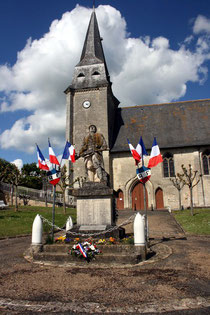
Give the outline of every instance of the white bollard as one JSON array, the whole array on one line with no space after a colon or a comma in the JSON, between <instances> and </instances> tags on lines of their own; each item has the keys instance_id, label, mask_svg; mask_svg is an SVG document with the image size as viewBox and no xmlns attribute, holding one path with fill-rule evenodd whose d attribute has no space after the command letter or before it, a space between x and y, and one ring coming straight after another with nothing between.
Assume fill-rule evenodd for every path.
<instances>
[{"instance_id":1,"label":"white bollard","mask_svg":"<svg viewBox=\"0 0 210 315\"><path fill-rule=\"evenodd\" d=\"M34 220L32 228L32 245L41 245L42 243L42 237L43 225L42 220L39 214L37 214Z\"/></svg>"},{"instance_id":2,"label":"white bollard","mask_svg":"<svg viewBox=\"0 0 210 315\"><path fill-rule=\"evenodd\" d=\"M73 222L71 216L69 216L66 222L66 233L69 229L70 231L73 227Z\"/></svg>"},{"instance_id":3,"label":"white bollard","mask_svg":"<svg viewBox=\"0 0 210 315\"><path fill-rule=\"evenodd\" d=\"M134 221L134 245L137 246L145 246L145 218L138 213L137 213L135 218Z\"/></svg>"}]
</instances>

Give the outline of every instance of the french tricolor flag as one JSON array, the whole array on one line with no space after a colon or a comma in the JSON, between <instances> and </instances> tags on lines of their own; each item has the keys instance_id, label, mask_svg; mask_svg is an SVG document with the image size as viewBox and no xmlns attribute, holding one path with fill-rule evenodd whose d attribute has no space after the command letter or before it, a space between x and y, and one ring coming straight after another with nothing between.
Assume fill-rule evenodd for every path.
<instances>
[{"instance_id":1,"label":"french tricolor flag","mask_svg":"<svg viewBox=\"0 0 210 315\"><path fill-rule=\"evenodd\" d=\"M49 160L51 164L61 165L59 164L61 163L59 163L55 154L51 146L50 141L48 138L49 146Z\"/></svg>"},{"instance_id":2,"label":"french tricolor flag","mask_svg":"<svg viewBox=\"0 0 210 315\"><path fill-rule=\"evenodd\" d=\"M72 144L67 141L65 146L62 158L63 161L63 159L65 160L69 160L74 163L75 161L75 150Z\"/></svg>"},{"instance_id":3,"label":"french tricolor flag","mask_svg":"<svg viewBox=\"0 0 210 315\"><path fill-rule=\"evenodd\" d=\"M143 157L148 155L148 154L144 145L142 137L141 137L138 144L136 148L137 153L141 156L139 157L143 159Z\"/></svg>"},{"instance_id":4,"label":"french tricolor flag","mask_svg":"<svg viewBox=\"0 0 210 315\"><path fill-rule=\"evenodd\" d=\"M127 139L129 147L133 157L136 161L138 164L140 162L141 158L138 152L137 151L132 145L129 141L128 139Z\"/></svg>"},{"instance_id":5,"label":"french tricolor flag","mask_svg":"<svg viewBox=\"0 0 210 315\"><path fill-rule=\"evenodd\" d=\"M37 152L38 162L39 168L44 170L49 171L49 168L46 162L44 157L39 148L37 144Z\"/></svg>"},{"instance_id":6,"label":"french tricolor flag","mask_svg":"<svg viewBox=\"0 0 210 315\"><path fill-rule=\"evenodd\" d=\"M151 168L156 166L160 163L163 162L162 156L161 156L159 148L157 144L156 138L154 138L153 144L152 146L151 153L148 165L148 168Z\"/></svg>"}]
</instances>

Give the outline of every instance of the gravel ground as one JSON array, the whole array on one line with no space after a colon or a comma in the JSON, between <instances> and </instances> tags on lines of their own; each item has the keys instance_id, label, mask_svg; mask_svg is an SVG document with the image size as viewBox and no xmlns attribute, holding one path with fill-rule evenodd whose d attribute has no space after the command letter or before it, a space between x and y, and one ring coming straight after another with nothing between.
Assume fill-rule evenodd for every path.
<instances>
[{"instance_id":1,"label":"gravel ground","mask_svg":"<svg viewBox=\"0 0 210 315\"><path fill-rule=\"evenodd\" d=\"M23 251L30 245L31 237L23 237L19 238L0 240L0 314L33 314L37 313L50 314L54 313L61 314L82 314L89 313L94 314L98 313L125 314L129 313L138 314L153 314L157 312L167 314L210 314L210 237L189 237L185 240L181 238L172 238L154 239L152 243L162 243L171 248L172 253L168 258L149 264L127 268L113 268L105 269L98 267L92 268L62 267L54 267L32 264L23 259Z\"/></svg>"}]
</instances>

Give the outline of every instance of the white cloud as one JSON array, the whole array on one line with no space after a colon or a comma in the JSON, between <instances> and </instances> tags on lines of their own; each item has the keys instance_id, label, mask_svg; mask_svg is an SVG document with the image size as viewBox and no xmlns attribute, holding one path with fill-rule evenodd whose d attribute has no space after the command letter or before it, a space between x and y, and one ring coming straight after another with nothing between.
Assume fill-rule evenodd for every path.
<instances>
[{"instance_id":1,"label":"white cloud","mask_svg":"<svg viewBox=\"0 0 210 315\"><path fill-rule=\"evenodd\" d=\"M210 33L210 19L209 19L202 15L200 15L196 18L193 28L193 32L196 34L202 33L203 32Z\"/></svg>"},{"instance_id":2,"label":"white cloud","mask_svg":"<svg viewBox=\"0 0 210 315\"><path fill-rule=\"evenodd\" d=\"M25 118L20 119L15 122L11 129L4 131L1 137L1 142L2 146L6 149L13 147L32 153L35 147L35 143L46 145L48 136L52 140L53 146L64 146L64 137L63 135L65 127L65 110L44 112L42 110L38 110L32 115Z\"/></svg>"},{"instance_id":3,"label":"white cloud","mask_svg":"<svg viewBox=\"0 0 210 315\"><path fill-rule=\"evenodd\" d=\"M18 169L21 170L23 166L23 162L22 159L17 159L12 162L11 163L17 166Z\"/></svg>"},{"instance_id":4,"label":"white cloud","mask_svg":"<svg viewBox=\"0 0 210 315\"><path fill-rule=\"evenodd\" d=\"M41 147L46 146L47 138L51 138L53 145L63 147L65 140L65 96L63 92L71 82L74 68L79 61L90 16L91 10L78 5L74 10L65 13L60 20L53 21L48 32L38 40L28 39L25 48L18 53L16 62L13 66L5 65L0 65L0 85L1 99L0 112L27 110L29 114L16 121L10 129L4 131L0 136L0 144L3 149L14 148L29 152L34 152L36 141ZM175 101L186 94L188 81L203 83L208 75L208 70L204 63L209 57L209 40L207 36L200 36L192 52L186 45L192 45L194 37L190 34L179 50L172 50L168 39L161 36L152 39L148 36L141 38L133 38L127 33L125 20L117 10L110 6L100 6L96 10L97 17L101 34L107 62L113 85L114 93L124 106ZM198 15L193 30L195 35L203 31L208 32L209 19Z\"/></svg>"}]
</instances>

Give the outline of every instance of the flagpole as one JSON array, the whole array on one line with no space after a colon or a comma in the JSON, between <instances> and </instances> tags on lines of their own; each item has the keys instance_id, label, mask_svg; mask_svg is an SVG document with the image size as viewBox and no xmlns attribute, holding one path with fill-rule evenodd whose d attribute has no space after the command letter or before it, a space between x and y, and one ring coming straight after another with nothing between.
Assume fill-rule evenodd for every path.
<instances>
[{"instance_id":1,"label":"flagpole","mask_svg":"<svg viewBox=\"0 0 210 315\"><path fill-rule=\"evenodd\" d=\"M52 242L54 242L54 232L55 216L55 206L56 192L55 194L56 190L56 185L53 185L53 202L52 217L52 225L53 223L52 228ZM53 166L54 165L55 171L56 169L56 164L53 164L52 163L52 168Z\"/></svg>"},{"instance_id":2,"label":"flagpole","mask_svg":"<svg viewBox=\"0 0 210 315\"><path fill-rule=\"evenodd\" d=\"M146 196L146 190L145 183L143 183L143 188L144 204L145 220L145 236L146 242L148 241L147 236L147 211ZM144 162L143 153L142 154L142 166L144 166Z\"/></svg>"},{"instance_id":3,"label":"flagpole","mask_svg":"<svg viewBox=\"0 0 210 315\"><path fill-rule=\"evenodd\" d=\"M56 185L53 185L53 201L52 216L52 243L54 240L54 231L55 217L55 197Z\"/></svg>"}]
</instances>

